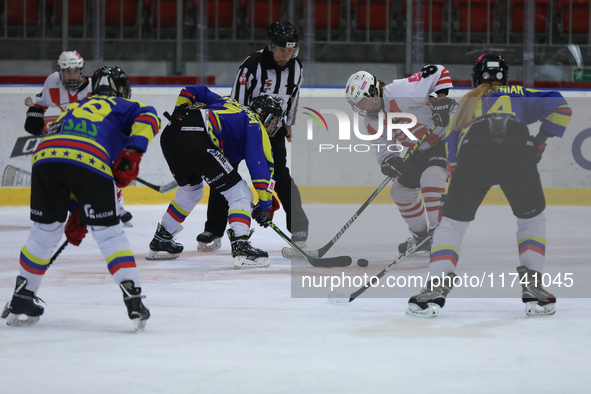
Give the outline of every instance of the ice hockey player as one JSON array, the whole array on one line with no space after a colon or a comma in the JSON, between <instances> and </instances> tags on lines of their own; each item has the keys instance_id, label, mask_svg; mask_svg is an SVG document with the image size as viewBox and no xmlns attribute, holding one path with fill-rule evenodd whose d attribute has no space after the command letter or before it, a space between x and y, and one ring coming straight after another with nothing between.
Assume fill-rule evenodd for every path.
<instances>
[{"instance_id":1,"label":"ice hockey player","mask_svg":"<svg viewBox=\"0 0 591 394\"><path fill-rule=\"evenodd\" d=\"M274 22L268 27L266 47L248 56L240 66L237 72L230 97L247 106L256 96L269 95L279 99L284 113L277 128L269 134L275 165L274 169L275 191L281 202L286 215L286 225L291 234L292 241L305 249L308 236L309 221L302 207L300 192L287 167L287 158L286 141L291 143L292 127L295 123L301 84L303 80L303 65L298 57L299 47L299 37L295 26L289 22ZM218 193L214 192L210 194L204 232L198 235L199 250L206 251L219 249L226 224L227 204L224 198Z\"/></svg>"},{"instance_id":2,"label":"ice hockey player","mask_svg":"<svg viewBox=\"0 0 591 394\"><path fill-rule=\"evenodd\" d=\"M381 149L376 149L377 160L383 174L394 178L390 194L412 235L407 241L399 245L399 254L404 254L426 238L430 236L439 222L439 212L441 196L447 186L446 157L445 145L441 139L448 125L450 116L456 105L455 100L448 98L449 89L453 87L449 71L441 65L426 65L418 72L407 78L393 80L389 85L365 71L359 71L350 76L346 84L346 98L353 110L363 117L367 132L371 134L383 134L373 142L381 145ZM417 140L413 140L400 130L395 130L392 141L387 139L385 129L388 112L410 113L416 116L417 124L409 130ZM418 154L408 162L404 162L401 154L396 147L386 148L398 143L407 148L414 146L432 127L432 132L420 146ZM428 257L431 243L427 240L420 247L416 248L417 256ZM394 122L409 123L407 118L398 119L394 118ZM434 92L438 97L430 97ZM419 196L422 190L423 199ZM384 124L379 124L381 118Z\"/></svg>"},{"instance_id":3,"label":"ice hockey player","mask_svg":"<svg viewBox=\"0 0 591 394\"><path fill-rule=\"evenodd\" d=\"M124 72L119 67L101 67L93 75L91 96L72 104L61 114L56 123L60 126L59 132L44 138L32 157L31 219L34 223L20 255L20 273L17 277L14 295L2 314L8 325L17 326L34 324L45 311L36 295L63 230L71 194L75 196L79 207L70 217L65 235L72 244L79 244L85 236L88 226L106 261L108 270L122 291L129 318L133 321L136 330L142 330L151 314L142 301L140 280L131 248L117 216L115 186L124 187L137 177L140 161L150 142L159 131L160 121L154 108L132 100L130 83Z\"/></svg>"},{"instance_id":4,"label":"ice hockey player","mask_svg":"<svg viewBox=\"0 0 591 394\"><path fill-rule=\"evenodd\" d=\"M92 87L90 78L84 76L84 60L80 54L75 51L65 51L60 54L57 62L58 70L48 76L44 83L41 93L37 94L34 105L28 108L24 129L29 133L36 136L44 135L48 133L45 129L44 115L48 108L58 108L63 112L66 108L70 104L90 96ZM132 227L131 219L133 215L124 209L124 197L119 187L117 190L119 214L120 219L124 226L128 227Z\"/></svg>"},{"instance_id":5,"label":"ice hockey player","mask_svg":"<svg viewBox=\"0 0 591 394\"><path fill-rule=\"evenodd\" d=\"M522 288L522 300L526 305L526 315L531 316L554 315L556 298L542 287L542 275L546 249L545 200L537 165L546 146L546 140L551 137L562 137L573 113L562 95L555 91L539 91L515 85L507 86L508 67L504 59L498 54L482 54L473 66L472 81L473 88L461 101L445 140L449 154L448 160L451 179L441 222L434 233L428 276L439 278L429 282L420 293L410 298L407 315L428 318L436 317L445 303L446 297L454 285L455 270L460 256L460 247L467 228L488 191L494 185L500 185L517 219L517 239L520 265L517 269ZM531 136L527 125L542 121L536 137Z\"/></svg>"},{"instance_id":6,"label":"ice hockey player","mask_svg":"<svg viewBox=\"0 0 591 394\"><path fill-rule=\"evenodd\" d=\"M228 97L221 97L203 86L190 86L182 89L170 122L161 135L161 145L165 158L173 175L179 186L176 195L159 223L154 237L149 246L148 260L179 258L184 246L174 241L174 235L183 229L181 224L203 197L204 180L212 190L217 190L227 200L229 207L228 220L230 227L227 232L231 245L235 269L269 268L268 253L252 247L249 241L252 231L250 227L252 216L261 224L271 219L279 204L273 193L273 160L268 133L273 131L282 113L280 104L269 96L258 97L251 104L251 109ZM231 163L240 163L244 159L246 163L260 201L251 212L253 195L248 186Z\"/></svg>"}]
</instances>

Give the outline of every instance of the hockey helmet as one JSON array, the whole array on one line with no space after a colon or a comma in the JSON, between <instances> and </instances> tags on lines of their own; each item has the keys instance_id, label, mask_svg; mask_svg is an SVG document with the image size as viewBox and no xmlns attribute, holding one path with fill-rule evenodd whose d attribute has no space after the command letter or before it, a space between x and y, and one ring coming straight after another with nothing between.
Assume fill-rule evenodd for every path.
<instances>
[{"instance_id":1,"label":"hockey helmet","mask_svg":"<svg viewBox=\"0 0 591 394\"><path fill-rule=\"evenodd\" d=\"M292 48L293 50L291 58L297 57L299 50L299 39L297 31L294 25L290 22L274 22L268 27L267 37L270 42L270 51L276 46L287 48Z\"/></svg>"},{"instance_id":2,"label":"hockey helmet","mask_svg":"<svg viewBox=\"0 0 591 394\"><path fill-rule=\"evenodd\" d=\"M379 104L380 96L380 90L377 78L370 73L365 71L358 71L350 76L346 84L346 98L353 110L363 116L372 116L378 113L380 108Z\"/></svg>"},{"instance_id":3,"label":"hockey helmet","mask_svg":"<svg viewBox=\"0 0 591 394\"><path fill-rule=\"evenodd\" d=\"M60 78L64 86L69 90L77 90L82 85L84 78L83 73L84 61L80 54L76 51L65 51L60 54L57 62ZM71 74L76 68L79 72L79 76L75 76L73 80L70 75L65 76L64 73ZM71 71L64 71L69 70Z\"/></svg>"},{"instance_id":4,"label":"hockey helmet","mask_svg":"<svg viewBox=\"0 0 591 394\"><path fill-rule=\"evenodd\" d=\"M508 76L508 70L509 68L504 59L500 54L482 54L478 59L473 67L472 80L472 87L474 88L483 83L498 81L507 86Z\"/></svg>"},{"instance_id":5,"label":"hockey helmet","mask_svg":"<svg viewBox=\"0 0 591 394\"><path fill-rule=\"evenodd\" d=\"M275 97L267 95L260 95L253 99L250 105L252 111L258 114L270 137L273 137L278 132L283 112L280 100Z\"/></svg>"},{"instance_id":6,"label":"hockey helmet","mask_svg":"<svg viewBox=\"0 0 591 394\"><path fill-rule=\"evenodd\" d=\"M118 66L112 67L102 66L96 70L92 77L92 95L98 95L117 96L129 99L131 96L131 88L129 80L121 68L117 67Z\"/></svg>"}]
</instances>

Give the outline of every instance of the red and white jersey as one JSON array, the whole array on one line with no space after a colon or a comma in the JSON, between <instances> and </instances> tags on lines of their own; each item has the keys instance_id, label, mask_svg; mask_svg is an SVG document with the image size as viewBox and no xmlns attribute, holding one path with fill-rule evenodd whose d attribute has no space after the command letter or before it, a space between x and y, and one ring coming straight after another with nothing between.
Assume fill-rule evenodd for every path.
<instances>
[{"instance_id":1,"label":"red and white jersey","mask_svg":"<svg viewBox=\"0 0 591 394\"><path fill-rule=\"evenodd\" d=\"M62 83L60 77L59 72L56 71L48 76L44 83L43 89L40 96L36 96L35 107L41 108L45 110L50 107L57 107L63 112L67 106L74 102L90 96L92 87L90 82L90 78L85 78L82 84L78 90L73 92L66 89Z\"/></svg>"},{"instance_id":2,"label":"red and white jersey","mask_svg":"<svg viewBox=\"0 0 591 394\"><path fill-rule=\"evenodd\" d=\"M401 112L410 113L416 116L417 124L409 130L419 140L434 124L431 118L432 114L428 101L429 95L435 92L453 87L449 71L442 65L427 65L420 71L407 78L397 79L385 86L382 93L383 117L382 136L373 142L377 144L383 144L387 146L398 143L407 148L415 145L417 141L409 139L407 135L400 129L393 129L393 141L388 141L386 137L386 112ZM419 150L429 149L439 141L441 135L445 134L447 127L436 127L419 148ZM377 134L379 129L378 117L364 117L367 132L371 134ZM378 163L382 162L386 157L392 156L392 152L383 148L376 151ZM408 119L404 117L403 122L409 123Z\"/></svg>"}]
</instances>

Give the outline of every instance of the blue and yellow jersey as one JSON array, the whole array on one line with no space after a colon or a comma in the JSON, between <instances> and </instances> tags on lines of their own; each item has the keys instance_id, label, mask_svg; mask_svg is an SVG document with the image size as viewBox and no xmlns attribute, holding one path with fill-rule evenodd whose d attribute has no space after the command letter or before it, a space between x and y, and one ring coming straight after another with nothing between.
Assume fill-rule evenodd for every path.
<instances>
[{"instance_id":1,"label":"blue and yellow jersey","mask_svg":"<svg viewBox=\"0 0 591 394\"><path fill-rule=\"evenodd\" d=\"M555 91L542 91L526 88L516 85L510 86L497 86L492 88L480 99L472 98L468 100L478 100L474 112L474 120L486 115L505 116L528 125L539 121L543 122L539 128L557 137L562 137L571 118L572 110L560 93ZM445 139L448 153L448 162L452 172L455 168L463 142L467 141L466 137L469 133L471 126L475 123L469 123L463 130L457 130L449 129Z\"/></svg>"},{"instance_id":2,"label":"blue and yellow jersey","mask_svg":"<svg viewBox=\"0 0 591 394\"><path fill-rule=\"evenodd\" d=\"M207 104L209 108L208 133L212 142L221 149L227 159L232 163L237 163L245 159L254 186L257 191L263 209L270 208L272 193L270 185L274 172L274 163L272 155L271 146L268 135L258 116L247 107L229 97L222 97L210 91L206 86L189 86L182 89L176 103L176 107L197 102Z\"/></svg>"},{"instance_id":3,"label":"blue and yellow jersey","mask_svg":"<svg viewBox=\"0 0 591 394\"><path fill-rule=\"evenodd\" d=\"M119 97L109 96L92 96L69 105L57 120L62 122L60 133L43 138L32 159L33 167L39 164L49 162L67 162L82 166L110 179L113 179L111 168L112 162L116 160L123 149L127 147L133 147L144 152L160 128L160 121L154 108L135 101Z\"/></svg>"}]
</instances>

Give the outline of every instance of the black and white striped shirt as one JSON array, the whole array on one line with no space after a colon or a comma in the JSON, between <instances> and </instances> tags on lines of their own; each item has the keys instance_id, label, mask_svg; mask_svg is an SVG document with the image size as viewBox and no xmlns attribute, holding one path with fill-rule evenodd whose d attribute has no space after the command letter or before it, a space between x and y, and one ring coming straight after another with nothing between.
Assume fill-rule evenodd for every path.
<instances>
[{"instance_id":1,"label":"black and white striped shirt","mask_svg":"<svg viewBox=\"0 0 591 394\"><path fill-rule=\"evenodd\" d=\"M295 121L300 88L303 78L303 68L301 63L298 58L291 59L285 67L280 67L273 59L273 54L266 47L249 56L241 65L238 71L232 90L231 97L243 104L248 105L252 99L260 95L269 95L277 97L281 100L284 113L283 121L285 125L293 125Z\"/></svg>"}]
</instances>

